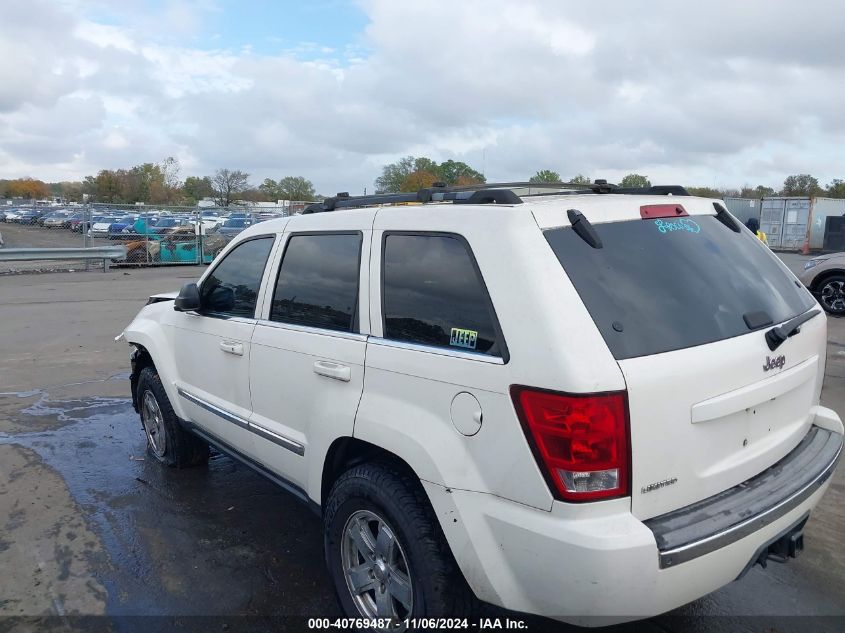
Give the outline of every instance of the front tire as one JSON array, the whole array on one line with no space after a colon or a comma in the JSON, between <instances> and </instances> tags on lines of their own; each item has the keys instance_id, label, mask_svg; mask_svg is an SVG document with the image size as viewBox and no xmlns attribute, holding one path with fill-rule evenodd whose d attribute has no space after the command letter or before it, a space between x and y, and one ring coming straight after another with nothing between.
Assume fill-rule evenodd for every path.
<instances>
[{"instance_id":1,"label":"front tire","mask_svg":"<svg viewBox=\"0 0 845 633\"><path fill-rule=\"evenodd\" d=\"M819 301L823 308L830 314L838 316L845 316L845 275L836 275L824 279L818 286L818 295Z\"/></svg>"},{"instance_id":2,"label":"front tire","mask_svg":"<svg viewBox=\"0 0 845 633\"><path fill-rule=\"evenodd\" d=\"M407 618L436 617L469 617L473 602L473 597L455 561L424 491L416 479L393 466L381 464L365 464L354 467L339 477L329 495L324 516L324 541L326 560L341 607L350 618L389 619L399 624Z\"/></svg>"},{"instance_id":3,"label":"front tire","mask_svg":"<svg viewBox=\"0 0 845 633\"><path fill-rule=\"evenodd\" d=\"M158 461L170 467L184 468L207 463L209 456L209 446L196 436L183 429L173 409L156 369L151 366L143 369L139 376L137 386L137 400L143 429L147 438L147 452Z\"/></svg>"}]
</instances>

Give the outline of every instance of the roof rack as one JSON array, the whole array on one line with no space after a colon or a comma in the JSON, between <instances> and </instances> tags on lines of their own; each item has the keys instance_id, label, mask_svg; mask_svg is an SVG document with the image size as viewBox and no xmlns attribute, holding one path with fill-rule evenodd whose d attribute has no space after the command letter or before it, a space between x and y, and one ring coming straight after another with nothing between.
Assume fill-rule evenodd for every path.
<instances>
[{"instance_id":1,"label":"roof rack","mask_svg":"<svg viewBox=\"0 0 845 633\"><path fill-rule=\"evenodd\" d=\"M676 185L661 185L641 188L623 187L609 183L605 180L597 180L593 183L533 182L482 183L469 185L449 186L441 182L436 182L430 187L422 188L415 192L388 193L357 196L350 196L348 192L341 192L320 202L306 206L302 213L307 214L326 212L340 209L402 203L423 203L450 201L456 204L522 204L524 197L556 195L604 194L653 195L667 195L686 196L690 195L684 187ZM529 189L528 193L516 194L513 189ZM530 192L538 189L537 193Z\"/></svg>"}]
</instances>

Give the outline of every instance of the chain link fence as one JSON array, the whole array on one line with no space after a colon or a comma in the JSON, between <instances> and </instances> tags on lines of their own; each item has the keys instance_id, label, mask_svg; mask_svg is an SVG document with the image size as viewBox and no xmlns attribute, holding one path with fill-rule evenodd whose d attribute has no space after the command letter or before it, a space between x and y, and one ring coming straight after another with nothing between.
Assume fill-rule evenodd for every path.
<instances>
[{"instance_id":1,"label":"chain link fence","mask_svg":"<svg viewBox=\"0 0 845 633\"><path fill-rule=\"evenodd\" d=\"M0 234L5 233L7 246L36 247L100 246L106 244L121 244L127 247L126 261L114 263L123 266L193 265L210 263L229 241L246 228L260 222L300 212L310 202L300 201L286 202L280 205L213 207L157 205L134 205L99 203L59 206L32 204L0 206ZM85 267L90 269L93 264L86 262Z\"/></svg>"}]
</instances>

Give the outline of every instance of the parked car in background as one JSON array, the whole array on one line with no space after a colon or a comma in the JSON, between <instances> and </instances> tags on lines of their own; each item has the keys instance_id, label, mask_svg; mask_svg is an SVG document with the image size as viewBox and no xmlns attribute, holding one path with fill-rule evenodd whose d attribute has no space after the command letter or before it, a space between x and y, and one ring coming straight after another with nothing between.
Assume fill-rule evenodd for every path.
<instances>
[{"instance_id":1,"label":"parked car in background","mask_svg":"<svg viewBox=\"0 0 845 633\"><path fill-rule=\"evenodd\" d=\"M109 237L109 227L114 223L118 221L119 217L110 217L101 217L97 220L92 220L92 225L88 232L88 235L93 238L102 237Z\"/></svg>"},{"instance_id":2,"label":"parked car in background","mask_svg":"<svg viewBox=\"0 0 845 633\"><path fill-rule=\"evenodd\" d=\"M284 217L282 214L274 213L260 213L254 218L253 223L265 222L269 220L278 219Z\"/></svg>"},{"instance_id":3,"label":"parked car in background","mask_svg":"<svg viewBox=\"0 0 845 633\"><path fill-rule=\"evenodd\" d=\"M166 234L178 228L187 224L187 221L183 219L170 216L165 216L158 219L155 224L150 230L151 233L162 235Z\"/></svg>"},{"instance_id":4,"label":"parked car in background","mask_svg":"<svg viewBox=\"0 0 845 633\"><path fill-rule=\"evenodd\" d=\"M214 216L200 216L188 219L187 223L193 226L200 225L203 233L204 234L208 232L215 227L218 226L218 217Z\"/></svg>"},{"instance_id":5,"label":"parked car in background","mask_svg":"<svg viewBox=\"0 0 845 633\"><path fill-rule=\"evenodd\" d=\"M807 261L803 271L799 278L804 285L810 290L825 310L832 315L845 316L845 252L821 255Z\"/></svg>"},{"instance_id":6,"label":"parked car in background","mask_svg":"<svg viewBox=\"0 0 845 633\"><path fill-rule=\"evenodd\" d=\"M71 215L68 219L67 226L72 232L82 232L82 226L84 215L82 212L76 212Z\"/></svg>"},{"instance_id":7,"label":"parked car in background","mask_svg":"<svg viewBox=\"0 0 845 633\"><path fill-rule=\"evenodd\" d=\"M238 218L230 218L225 220L223 224L210 231L211 233L223 235L236 235L252 224L251 220L244 217L240 217Z\"/></svg>"},{"instance_id":8,"label":"parked car in background","mask_svg":"<svg viewBox=\"0 0 845 633\"><path fill-rule=\"evenodd\" d=\"M143 214L137 218L133 225L127 228L128 234L134 234L138 236L146 236L157 235L155 232L155 227L160 218L151 214Z\"/></svg>"},{"instance_id":9,"label":"parked car in background","mask_svg":"<svg viewBox=\"0 0 845 633\"><path fill-rule=\"evenodd\" d=\"M60 209L54 209L50 210L43 214L34 222L40 226L45 226L45 222L49 219L59 216L67 215L67 211L62 208Z\"/></svg>"},{"instance_id":10,"label":"parked car in background","mask_svg":"<svg viewBox=\"0 0 845 633\"><path fill-rule=\"evenodd\" d=\"M63 228L66 224L70 215L66 212L55 212L44 216L39 220L39 224L46 228L50 229Z\"/></svg>"},{"instance_id":11,"label":"parked car in background","mask_svg":"<svg viewBox=\"0 0 845 633\"><path fill-rule=\"evenodd\" d=\"M17 208L7 209L4 213L4 220L2 221L9 223L13 223L17 221L21 214L21 210Z\"/></svg>"},{"instance_id":12,"label":"parked car in background","mask_svg":"<svg viewBox=\"0 0 845 633\"><path fill-rule=\"evenodd\" d=\"M123 239L134 232L132 227L137 219L137 216L133 215L126 215L110 225L109 230L109 239Z\"/></svg>"},{"instance_id":13,"label":"parked car in background","mask_svg":"<svg viewBox=\"0 0 845 633\"><path fill-rule=\"evenodd\" d=\"M72 224L78 217L81 221L82 215L80 212L69 211L65 218L62 228L68 229L72 229Z\"/></svg>"},{"instance_id":14,"label":"parked car in background","mask_svg":"<svg viewBox=\"0 0 845 633\"><path fill-rule=\"evenodd\" d=\"M43 209L25 209L20 214L16 223L28 225L35 225L45 212Z\"/></svg>"}]
</instances>

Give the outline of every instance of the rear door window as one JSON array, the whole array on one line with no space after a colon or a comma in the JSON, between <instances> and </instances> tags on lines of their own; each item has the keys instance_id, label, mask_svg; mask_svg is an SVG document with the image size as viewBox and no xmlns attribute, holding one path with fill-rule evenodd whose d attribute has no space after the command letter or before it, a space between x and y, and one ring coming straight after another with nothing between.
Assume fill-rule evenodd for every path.
<instances>
[{"instance_id":1,"label":"rear door window","mask_svg":"<svg viewBox=\"0 0 845 633\"><path fill-rule=\"evenodd\" d=\"M382 292L384 338L469 352L505 357L504 344L487 290L467 243L457 235L387 233L384 238L383 251L383 287Z\"/></svg>"},{"instance_id":2,"label":"rear door window","mask_svg":"<svg viewBox=\"0 0 845 633\"><path fill-rule=\"evenodd\" d=\"M270 320L327 329L351 332L356 330L360 269L361 233L347 233L295 234L291 236L286 247L277 282L271 309Z\"/></svg>"},{"instance_id":3,"label":"rear door window","mask_svg":"<svg viewBox=\"0 0 845 633\"><path fill-rule=\"evenodd\" d=\"M745 334L752 330L744 316L762 312L776 324L806 311L815 305L811 295L786 273L774 255L748 231L735 232L713 216L693 216L688 218L675 218L613 222L593 225L603 244L602 248L592 248L569 227L546 230L545 237L578 292L614 356L623 359L665 352L713 342Z\"/></svg>"}]
</instances>

